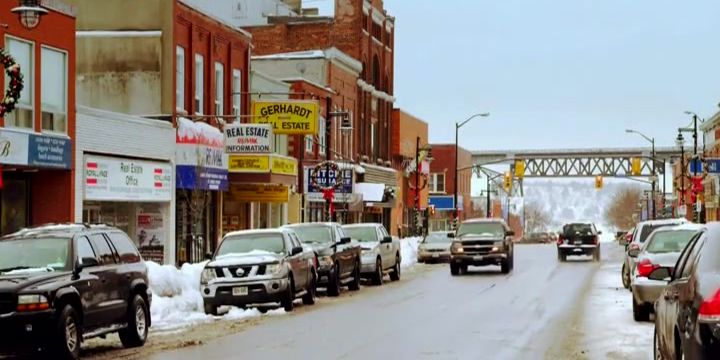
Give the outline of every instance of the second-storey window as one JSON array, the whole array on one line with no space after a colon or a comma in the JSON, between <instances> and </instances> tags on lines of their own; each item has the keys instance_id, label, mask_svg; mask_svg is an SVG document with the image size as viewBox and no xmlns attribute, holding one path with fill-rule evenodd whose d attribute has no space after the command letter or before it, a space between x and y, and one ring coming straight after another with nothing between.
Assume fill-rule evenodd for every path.
<instances>
[{"instance_id":1,"label":"second-storey window","mask_svg":"<svg viewBox=\"0 0 720 360\"><path fill-rule=\"evenodd\" d=\"M203 114L204 108L204 103L203 99L204 93L204 61L203 56L199 54L195 54L195 82L194 101L195 113L199 114Z\"/></svg>"},{"instance_id":2,"label":"second-storey window","mask_svg":"<svg viewBox=\"0 0 720 360\"><path fill-rule=\"evenodd\" d=\"M233 115L235 115L235 122L241 122L240 116L241 108L241 71L237 69L233 69L233 74L232 87L233 93L232 95L233 103L232 107Z\"/></svg>"},{"instance_id":3,"label":"second-storey window","mask_svg":"<svg viewBox=\"0 0 720 360\"><path fill-rule=\"evenodd\" d=\"M6 48L20 67L23 78L24 87L20 93L20 97L15 109L10 113L5 115L5 125L8 127L13 127L33 129L34 121L34 103L33 99L34 93L34 60L33 62L34 47L32 43L12 38L6 38ZM8 88L9 81L9 77L5 75L5 88Z\"/></svg>"},{"instance_id":4,"label":"second-storey window","mask_svg":"<svg viewBox=\"0 0 720 360\"><path fill-rule=\"evenodd\" d=\"M180 111L185 111L185 50L182 46L177 46L176 51L176 82L175 86L176 90L176 109Z\"/></svg>"},{"instance_id":5,"label":"second-storey window","mask_svg":"<svg viewBox=\"0 0 720 360\"><path fill-rule=\"evenodd\" d=\"M224 115L224 100L223 102L224 94L224 68L223 63L215 62L215 115Z\"/></svg>"},{"instance_id":6,"label":"second-storey window","mask_svg":"<svg viewBox=\"0 0 720 360\"><path fill-rule=\"evenodd\" d=\"M318 153L321 154L325 154L327 149L326 148L326 121L323 117L319 118L318 145Z\"/></svg>"},{"instance_id":7,"label":"second-storey window","mask_svg":"<svg viewBox=\"0 0 720 360\"><path fill-rule=\"evenodd\" d=\"M445 193L445 174L441 173L431 173L429 177L429 181L428 186L431 193Z\"/></svg>"},{"instance_id":8,"label":"second-storey window","mask_svg":"<svg viewBox=\"0 0 720 360\"><path fill-rule=\"evenodd\" d=\"M67 129L67 54L64 52L45 47L41 48L41 93L42 127L42 131L48 131L65 133Z\"/></svg>"}]
</instances>

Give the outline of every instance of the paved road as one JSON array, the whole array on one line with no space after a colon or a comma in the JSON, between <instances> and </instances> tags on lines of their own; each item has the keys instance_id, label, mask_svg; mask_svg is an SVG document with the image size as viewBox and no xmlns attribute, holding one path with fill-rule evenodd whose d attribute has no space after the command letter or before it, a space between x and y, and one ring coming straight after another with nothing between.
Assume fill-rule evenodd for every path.
<instances>
[{"instance_id":1,"label":"paved road","mask_svg":"<svg viewBox=\"0 0 720 360\"><path fill-rule=\"evenodd\" d=\"M413 359L543 359L552 350L559 355L557 347L583 308L583 299L589 291L594 274L599 268L599 264L588 261L557 262L554 245L525 245L516 247L515 272L503 276L496 267L478 268L478 273L452 278L446 265L439 265L417 277L378 288L365 287L360 295L310 311L269 319L240 333L217 339L199 346L156 355L150 359L160 360L245 358L250 359L287 359L291 358L336 359L376 359L380 358Z\"/></svg>"}]
</instances>

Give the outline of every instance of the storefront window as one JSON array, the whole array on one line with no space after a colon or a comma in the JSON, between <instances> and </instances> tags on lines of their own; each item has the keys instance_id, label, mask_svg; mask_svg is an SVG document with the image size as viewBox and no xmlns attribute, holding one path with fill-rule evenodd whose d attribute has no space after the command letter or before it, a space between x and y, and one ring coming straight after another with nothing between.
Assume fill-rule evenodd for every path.
<instances>
[{"instance_id":1,"label":"storefront window","mask_svg":"<svg viewBox=\"0 0 720 360\"><path fill-rule=\"evenodd\" d=\"M41 70L42 84L41 88L42 118L42 130L47 131L65 133L67 130L67 80L67 53L42 46L41 53Z\"/></svg>"},{"instance_id":2,"label":"storefront window","mask_svg":"<svg viewBox=\"0 0 720 360\"><path fill-rule=\"evenodd\" d=\"M5 180L0 195L0 211L1 215L0 224L0 234L5 235L19 230L29 225L28 218L29 203L28 182L25 180Z\"/></svg>"},{"instance_id":3,"label":"storefront window","mask_svg":"<svg viewBox=\"0 0 720 360\"><path fill-rule=\"evenodd\" d=\"M13 57L22 70L23 80L23 88L20 93L20 97L15 110L5 116L5 126L22 128L33 129L33 104L34 82L34 47L32 43L9 37L6 40L6 47L8 51ZM9 76L5 76L5 88L8 88Z\"/></svg>"}]
</instances>

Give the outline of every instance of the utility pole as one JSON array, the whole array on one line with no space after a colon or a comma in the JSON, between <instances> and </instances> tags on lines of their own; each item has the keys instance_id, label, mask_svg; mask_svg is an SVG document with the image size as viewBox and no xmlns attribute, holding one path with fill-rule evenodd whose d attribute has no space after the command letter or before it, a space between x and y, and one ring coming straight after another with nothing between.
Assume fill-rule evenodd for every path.
<instances>
[{"instance_id":1,"label":"utility pole","mask_svg":"<svg viewBox=\"0 0 720 360\"><path fill-rule=\"evenodd\" d=\"M417 218L419 218L420 200L419 171L420 173L419 154L420 138L419 135L416 139L415 169L415 180L414 203L414 210L413 219L415 231L415 235L420 235L421 228L418 224Z\"/></svg>"},{"instance_id":2,"label":"utility pole","mask_svg":"<svg viewBox=\"0 0 720 360\"><path fill-rule=\"evenodd\" d=\"M332 123L331 119L332 105L332 95L329 95L326 99L326 109L325 130L325 142L324 146L326 165L325 172L327 184L324 186L330 186L330 164L329 162L331 159L330 143L331 139L331 127ZM327 216L326 217L328 222L333 222L331 211L331 201L332 201L329 197L326 201L325 208Z\"/></svg>"},{"instance_id":3,"label":"utility pole","mask_svg":"<svg viewBox=\"0 0 720 360\"><path fill-rule=\"evenodd\" d=\"M699 163L698 148L698 126L697 122L698 118L696 114L693 114L693 137L694 141L693 160L694 165L693 174L693 182L696 179L698 170ZM693 222L700 222L699 219L700 213L697 209L696 205L698 200L698 195L699 194L695 193L695 198L693 204ZM697 190L693 185L693 191Z\"/></svg>"},{"instance_id":4,"label":"utility pole","mask_svg":"<svg viewBox=\"0 0 720 360\"><path fill-rule=\"evenodd\" d=\"M491 206L491 202L490 193L491 189L490 188L491 184L490 179L490 175L486 173L487 178L486 183L487 190L486 199L486 216L487 218L491 218L491 212L492 214Z\"/></svg>"},{"instance_id":5,"label":"utility pole","mask_svg":"<svg viewBox=\"0 0 720 360\"><path fill-rule=\"evenodd\" d=\"M656 180L657 182L656 175L657 177L656 168L656 163L655 156L656 158L655 145L655 141L654 136L651 140L652 146L652 175L651 194L652 200L651 204L652 208L652 219L655 220L657 215L656 206L655 196Z\"/></svg>"}]
</instances>

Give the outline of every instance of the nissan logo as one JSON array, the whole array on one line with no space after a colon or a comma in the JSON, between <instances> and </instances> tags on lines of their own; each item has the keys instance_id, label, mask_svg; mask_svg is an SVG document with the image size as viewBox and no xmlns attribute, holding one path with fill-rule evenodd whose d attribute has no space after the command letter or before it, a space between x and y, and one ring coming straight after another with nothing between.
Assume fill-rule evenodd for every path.
<instances>
[{"instance_id":1,"label":"nissan logo","mask_svg":"<svg viewBox=\"0 0 720 360\"><path fill-rule=\"evenodd\" d=\"M238 268L236 271L236 275L239 277L241 277L245 274L245 270L242 268Z\"/></svg>"}]
</instances>

